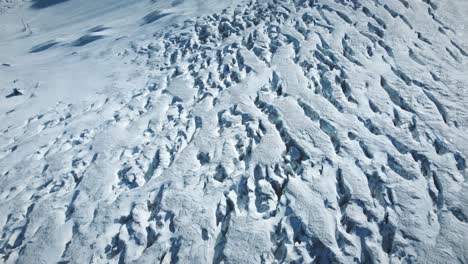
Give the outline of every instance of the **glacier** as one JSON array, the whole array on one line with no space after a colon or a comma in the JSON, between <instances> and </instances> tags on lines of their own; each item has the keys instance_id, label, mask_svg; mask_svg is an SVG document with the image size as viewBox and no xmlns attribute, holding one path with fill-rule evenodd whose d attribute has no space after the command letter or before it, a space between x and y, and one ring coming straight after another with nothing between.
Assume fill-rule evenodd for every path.
<instances>
[{"instance_id":1,"label":"glacier","mask_svg":"<svg viewBox=\"0 0 468 264\"><path fill-rule=\"evenodd\" d=\"M468 263L468 132L468 2L464 0L159 0L0 0L0 263L416 263Z\"/></svg>"}]
</instances>

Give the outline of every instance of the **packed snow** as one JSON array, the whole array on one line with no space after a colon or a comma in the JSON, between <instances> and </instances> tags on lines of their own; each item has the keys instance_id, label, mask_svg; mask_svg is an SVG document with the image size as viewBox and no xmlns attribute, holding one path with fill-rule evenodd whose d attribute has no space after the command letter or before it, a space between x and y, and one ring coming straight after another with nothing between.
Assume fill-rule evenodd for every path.
<instances>
[{"instance_id":1,"label":"packed snow","mask_svg":"<svg viewBox=\"0 0 468 264\"><path fill-rule=\"evenodd\" d=\"M398 263L468 263L468 49L468 0L35 0L0 0L0 263Z\"/></svg>"}]
</instances>

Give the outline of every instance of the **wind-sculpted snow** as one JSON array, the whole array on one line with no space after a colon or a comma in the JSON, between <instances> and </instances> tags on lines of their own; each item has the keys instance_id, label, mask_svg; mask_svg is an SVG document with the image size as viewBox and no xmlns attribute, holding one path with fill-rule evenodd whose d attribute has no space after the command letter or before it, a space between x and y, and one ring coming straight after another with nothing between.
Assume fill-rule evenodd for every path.
<instances>
[{"instance_id":1,"label":"wind-sculpted snow","mask_svg":"<svg viewBox=\"0 0 468 264\"><path fill-rule=\"evenodd\" d=\"M225 9L187 17L181 23L159 28L147 37L131 41L128 48L116 51L106 44L114 29L103 24L71 42L49 41L30 45L25 51L30 56L90 47L119 63L106 66L122 68L120 82L108 84L90 97L72 103L62 100L31 116L18 113L43 90L44 83L30 88L18 81L12 82L14 87L2 87L2 114L0 160L0 262L9 263L468 263L468 190L466 160L468 156L467 66L468 47L463 10L468 10L463 1L375 0L257 0L227 4ZM174 1L170 4L153 1L154 9L144 11L134 27L150 30L173 20L184 1ZM22 78L20 70L8 75L11 80ZM15 67L5 63L0 70Z\"/></svg>"}]
</instances>

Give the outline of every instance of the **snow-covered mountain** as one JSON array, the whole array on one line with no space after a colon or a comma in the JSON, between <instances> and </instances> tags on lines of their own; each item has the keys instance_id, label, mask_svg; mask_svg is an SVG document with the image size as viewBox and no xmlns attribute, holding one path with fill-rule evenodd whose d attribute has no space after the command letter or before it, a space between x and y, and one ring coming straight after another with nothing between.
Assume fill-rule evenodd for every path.
<instances>
[{"instance_id":1,"label":"snow-covered mountain","mask_svg":"<svg viewBox=\"0 0 468 264\"><path fill-rule=\"evenodd\" d=\"M0 263L468 263L468 98L468 1L459 0L99 0L0 0Z\"/></svg>"}]
</instances>

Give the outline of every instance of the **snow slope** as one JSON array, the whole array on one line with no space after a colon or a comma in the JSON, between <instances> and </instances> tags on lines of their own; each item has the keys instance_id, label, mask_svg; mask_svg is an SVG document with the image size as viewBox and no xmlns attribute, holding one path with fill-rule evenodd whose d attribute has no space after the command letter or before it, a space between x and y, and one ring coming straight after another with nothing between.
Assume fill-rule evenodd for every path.
<instances>
[{"instance_id":1,"label":"snow slope","mask_svg":"<svg viewBox=\"0 0 468 264\"><path fill-rule=\"evenodd\" d=\"M261 0L251 1L179 0L167 1L65 0L0 1L0 258L3 263L468 263L468 171L465 164L468 156L468 45L468 3L462 0L387 0Z\"/></svg>"}]
</instances>

